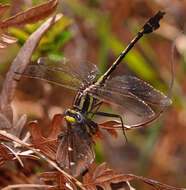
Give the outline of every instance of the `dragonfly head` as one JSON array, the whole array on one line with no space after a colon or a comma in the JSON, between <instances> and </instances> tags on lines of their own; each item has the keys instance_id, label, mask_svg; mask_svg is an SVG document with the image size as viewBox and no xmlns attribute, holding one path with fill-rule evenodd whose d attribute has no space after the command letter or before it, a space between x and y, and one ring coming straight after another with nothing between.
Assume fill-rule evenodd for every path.
<instances>
[{"instance_id":1,"label":"dragonfly head","mask_svg":"<svg viewBox=\"0 0 186 190\"><path fill-rule=\"evenodd\" d=\"M64 117L67 122L73 125L79 124L83 121L83 117L82 114L72 109L67 109L65 112L65 116Z\"/></svg>"}]
</instances>

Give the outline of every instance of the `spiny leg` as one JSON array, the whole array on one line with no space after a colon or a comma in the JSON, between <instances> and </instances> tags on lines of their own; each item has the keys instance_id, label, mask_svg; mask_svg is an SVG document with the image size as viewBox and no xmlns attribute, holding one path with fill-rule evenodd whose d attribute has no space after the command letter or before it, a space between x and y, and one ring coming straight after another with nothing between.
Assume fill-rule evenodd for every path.
<instances>
[{"instance_id":1,"label":"spiny leg","mask_svg":"<svg viewBox=\"0 0 186 190\"><path fill-rule=\"evenodd\" d=\"M91 111L96 108L98 108L95 110L98 110L102 104L103 102L104 101L100 101L98 102L92 106Z\"/></svg>"},{"instance_id":2,"label":"spiny leg","mask_svg":"<svg viewBox=\"0 0 186 190\"><path fill-rule=\"evenodd\" d=\"M128 142L124 127L123 120L121 116L117 114L113 114L104 112L94 112L94 115L96 115L108 117L112 117L119 118L121 122L122 128L123 133L126 140L126 142Z\"/></svg>"},{"instance_id":3,"label":"spiny leg","mask_svg":"<svg viewBox=\"0 0 186 190\"><path fill-rule=\"evenodd\" d=\"M93 117L94 116L94 113L98 112L99 108L101 107L102 104L103 104L103 101L99 101L99 102L97 102L96 104L93 104L93 105L89 113L92 113L92 115L91 115L91 120ZM95 111L93 111L95 109ZM96 109L95 108L96 108Z\"/></svg>"},{"instance_id":4,"label":"spiny leg","mask_svg":"<svg viewBox=\"0 0 186 190\"><path fill-rule=\"evenodd\" d=\"M93 135L97 133L96 132L98 131L98 124L91 120L92 119L86 118L85 121L87 125L89 128L89 129Z\"/></svg>"}]
</instances>

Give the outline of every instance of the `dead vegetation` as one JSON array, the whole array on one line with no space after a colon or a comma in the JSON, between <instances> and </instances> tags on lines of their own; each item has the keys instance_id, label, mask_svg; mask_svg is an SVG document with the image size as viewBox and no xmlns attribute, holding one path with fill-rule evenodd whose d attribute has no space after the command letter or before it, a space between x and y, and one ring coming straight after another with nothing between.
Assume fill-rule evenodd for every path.
<instances>
[{"instance_id":1,"label":"dead vegetation","mask_svg":"<svg viewBox=\"0 0 186 190\"><path fill-rule=\"evenodd\" d=\"M83 179L75 178L64 171L56 165L57 138L59 134L63 129L63 114L55 114L49 123L49 118L42 118L42 120L27 122L27 115L23 114L15 124L15 116L12 105L17 90L20 83L21 75L17 75L15 72L22 73L31 60L34 51L42 38L52 27L63 18L63 14L55 14L51 16L56 10L58 3L56 0L50 0L45 3L40 5L19 13L6 19L2 19L3 16L10 7L10 5L0 5L0 27L3 31L0 35L0 48L6 48L10 45L16 43L18 40L6 32L9 27L18 26L36 22L50 16L45 22L32 33L24 44L11 64L2 85L0 104L0 186L3 190L7 190L16 188L23 189L44 189L51 190L74 189L101 190L134 189L130 184L132 180L138 180L151 186L152 188L160 190L180 190L183 188L177 188L169 186L151 179L131 174L120 173L108 168L105 163L98 165L93 163L86 174L81 177ZM104 129L113 137L117 138L118 136L117 129L121 129L118 125L118 121L107 121L99 124L100 128ZM98 139L103 139L103 135L101 131L99 131L95 134L94 141L96 143ZM174 130L167 132L170 136L174 136ZM163 146L166 146L166 141L163 143L161 149L163 155L164 152ZM118 13L112 20L118 20L116 19L122 15ZM41 168L40 175L34 168L36 167ZM45 110L49 108L46 103ZM173 125L170 120L166 122ZM166 148L166 150L171 152L170 148ZM50 95L48 95L48 101L50 101ZM46 92L45 88L43 91ZM177 126L172 126L173 128Z\"/></svg>"}]
</instances>

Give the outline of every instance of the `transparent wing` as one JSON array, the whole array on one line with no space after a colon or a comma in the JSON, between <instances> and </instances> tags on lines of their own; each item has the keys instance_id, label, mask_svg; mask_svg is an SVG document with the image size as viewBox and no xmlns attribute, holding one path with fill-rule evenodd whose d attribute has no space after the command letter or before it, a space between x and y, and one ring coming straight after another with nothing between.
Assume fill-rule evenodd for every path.
<instances>
[{"instance_id":1,"label":"transparent wing","mask_svg":"<svg viewBox=\"0 0 186 190\"><path fill-rule=\"evenodd\" d=\"M92 62L80 62L80 63L69 61L52 61L48 58L47 57L43 57L38 59L38 64L49 68L53 68L53 70L62 71L60 72L65 72L69 74L73 77L76 78L85 83L91 83L99 73L98 69L96 65L91 63ZM54 68L55 66L55 69Z\"/></svg>"},{"instance_id":2,"label":"transparent wing","mask_svg":"<svg viewBox=\"0 0 186 190\"><path fill-rule=\"evenodd\" d=\"M96 65L90 62L86 61L83 62L80 62L79 66L75 68L77 69L76 70L79 74L80 76L81 74L81 78L88 82L89 85L93 80L94 82L95 77L100 74L100 73Z\"/></svg>"},{"instance_id":3,"label":"transparent wing","mask_svg":"<svg viewBox=\"0 0 186 190\"><path fill-rule=\"evenodd\" d=\"M77 90L84 85L92 83L98 72L96 65L89 63L84 64L84 66L80 73L78 67L74 63L68 62L69 63L62 62L52 61L47 58L48 57L44 57L39 59L38 58L38 62L34 64L29 64L22 74L20 75L31 78L36 78L41 80L45 80L52 83L68 88L72 89Z\"/></svg>"},{"instance_id":4,"label":"transparent wing","mask_svg":"<svg viewBox=\"0 0 186 190\"><path fill-rule=\"evenodd\" d=\"M55 68L55 67L52 68L46 67L42 65L31 65L31 64L27 66L27 67L21 75L26 77L40 79L40 80L44 80L51 83L62 86L68 88L76 90L78 90L82 83L81 81L71 76L69 73L60 71L56 69Z\"/></svg>"},{"instance_id":5,"label":"transparent wing","mask_svg":"<svg viewBox=\"0 0 186 190\"><path fill-rule=\"evenodd\" d=\"M76 177L78 176L88 169L89 165L93 162L95 157L93 148L92 147L92 142L91 138L88 133L80 128L78 130L70 131L69 133L65 133L61 139L58 147L56 159L58 163L64 170L69 171L72 175ZM75 126L78 127L80 126Z\"/></svg>"},{"instance_id":6,"label":"transparent wing","mask_svg":"<svg viewBox=\"0 0 186 190\"><path fill-rule=\"evenodd\" d=\"M100 98L107 102L119 105L121 113L122 112L123 112L124 118L124 123L128 125L139 125L144 123L148 121L153 118L156 113L159 110L164 106L167 106L171 104L171 100L162 93L159 91L155 89L150 85L135 77L129 76L120 76L115 78L114 78L109 81L106 82L105 86L100 88L96 87L92 89L90 87L90 89L89 93L98 98Z\"/></svg>"},{"instance_id":7,"label":"transparent wing","mask_svg":"<svg viewBox=\"0 0 186 190\"><path fill-rule=\"evenodd\" d=\"M171 104L172 102L168 97L161 92L157 90L152 86L136 77L132 76L122 75L124 76L118 76L107 82L106 87L105 85L105 90L109 90L122 93L128 95L128 94L132 94L134 95L143 101L144 101L148 104L150 104L156 106L167 106Z\"/></svg>"}]
</instances>

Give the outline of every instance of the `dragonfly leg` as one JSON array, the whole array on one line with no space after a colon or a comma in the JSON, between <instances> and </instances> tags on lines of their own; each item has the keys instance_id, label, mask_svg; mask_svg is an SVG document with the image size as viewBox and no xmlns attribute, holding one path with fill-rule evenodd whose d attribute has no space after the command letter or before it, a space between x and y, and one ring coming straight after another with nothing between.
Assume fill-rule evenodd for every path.
<instances>
[{"instance_id":1,"label":"dragonfly leg","mask_svg":"<svg viewBox=\"0 0 186 190\"><path fill-rule=\"evenodd\" d=\"M92 134L96 134L96 132L97 132L99 128L98 129L98 124L91 120L92 119L86 118L85 121L88 127Z\"/></svg>"},{"instance_id":2,"label":"dragonfly leg","mask_svg":"<svg viewBox=\"0 0 186 190\"><path fill-rule=\"evenodd\" d=\"M95 117L94 116L94 113L98 111L103 102L101 101L98 102L94 104L93 105L90 111L91 114L92 112L91 118ZM92 110L96 109L95 110L95 111Z\"/></svg>"},{"instance_id":3,"label":"dragonfly leg","mask_svg":"<svg viewBox=\"0 0 186 190\"><path fill-rule=\"evenodd\" d=\"M96 113L98 109L99 109L103 102L101 101L100 101L96 103L92 106L91 111L96 108Z\"/></svg>"},{"instance_id":4,"label":"dragonfly leg","mask_svg":"<svg viewBox=\"0 0 186 190\"><path fill-rule=\"evenodd\" d=\"M117 114L113 114L104 112L95 112L92 114L96 115L108 117L114 117L120 119L122 128L123 134L126 140L127 143L127 137L125 131L123 120L121 116Z\"/></svg>"}]
</instances>

